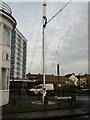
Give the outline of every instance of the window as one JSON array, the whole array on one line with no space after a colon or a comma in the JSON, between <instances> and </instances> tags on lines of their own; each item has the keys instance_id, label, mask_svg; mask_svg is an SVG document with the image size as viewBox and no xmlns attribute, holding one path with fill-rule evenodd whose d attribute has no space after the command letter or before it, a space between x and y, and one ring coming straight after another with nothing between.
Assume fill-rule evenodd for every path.
<instances>
[{"instance_id":1,"label":"window","mask_svg":"<svg viewBox=\"0 0 90 120\"><path fill-rule=\"evenodd\" d=\"M2 90L5 90L6 84L6 69L4 68L1 69L2 77Z\"/></svg>"},{"instance_id":2,"label":"window","mask_svg":"<svg viewBox=\"0 0 90 120\"><path fill-rule=\"evenodd\" d=\"M36 87L34 88L36 89L42 89L42 86L38 86Z\"/></svg>"},{"instance_id":3,"label":"window","mask_svg":"<svg viewBox=\"0 0 90 120\"><path fill-rule=\"evenodd\" d=\"M10 62L10 54L5 52L3 52L3 60L9 62Z\"/></svg>"},{"instance_id":4,"label":"window","mask_svg":"<svg viewBox=\"0 0 90 120\"><path fill-rule=\"evenodd\" d=\"M6 46L10 47L10 42L11 44L10 38L11 32L9 27L6 27L4 24L3 31L3 44Z\"/></svg>"},{"instance_id":5,"label":"window","mask_svg":"<svg viewBox=\"0 0 90 120\"><path fill-rule=\"evenodd\" d=\"M6 60L10 60L10 58L9 54L6 54Z\"/></svg>"}]
</instances>

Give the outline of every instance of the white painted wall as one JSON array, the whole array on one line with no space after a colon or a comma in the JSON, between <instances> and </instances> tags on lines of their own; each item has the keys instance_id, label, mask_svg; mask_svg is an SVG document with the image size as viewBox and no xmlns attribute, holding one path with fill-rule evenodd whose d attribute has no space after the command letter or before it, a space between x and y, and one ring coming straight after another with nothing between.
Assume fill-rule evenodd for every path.
<instances>
[{"instance_id":1,"label":"white painted wall","mask_svg":"<svg viewBox=\"0 0 90 120\"><path fill-rule=\"evenodd\" d=\"M9 102L9 90L2 90L4 91L0 90L0 106L5 105Z\"/></svg>"},{"instance_id":2,"label":"white painted wall","mask_svg":"<svg viewBox=\"0 0 90 120\"><path fill-rule=\"evenodd\" d=\"M78 80L77 77L74 76L76 75L72 75L68 78L73 81L76 86L79 84L77 84Z\"/></svg>"},{"instance_id":3,"label":"white painted wall","mask_svg":"<svg viewBox=\"0 0 90 120\"><path fill-rule=\"evenodd\" d=\"M3 30L4 25L10 28L11 31L13 28L14 25L15 27L15 21L11 18L13 17L8 16L8 14L3 13L5 12L0 11L0 106L5 105L9 102L9 78L10 64L10 60L5 60L3 57L5 56L2 56L6 54L4 53L11 54L11 51L10 46L7 46L3 44L3 38L4 36L3 35L4 31L3 33L4 28ZM4 75L4 78L3 76L5 86L3 90L2 88L2 75ZM3 67L6 71L5 74L2 70ZM6 59L6 56L5 57Z\"/></svg>"}]
</instances>

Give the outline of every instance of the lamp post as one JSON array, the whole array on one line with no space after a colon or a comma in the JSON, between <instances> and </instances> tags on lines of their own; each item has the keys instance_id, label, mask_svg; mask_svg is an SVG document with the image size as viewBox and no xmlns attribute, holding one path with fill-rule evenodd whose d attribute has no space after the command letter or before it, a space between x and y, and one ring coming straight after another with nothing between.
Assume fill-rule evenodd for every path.
<instances>
[{"instance_id":1,"label":"lamp post","mask_svg":"<svg viewBox=\"0 0 90 120\"><path fill-rule=\"evenodd\" d=\"M59 69L59 64L57 64L57 69L58 81L58 97L60 97L60 89L61 85L60 82Z\"/></svg>"},{"instance_id":2,"label":"lamp post","mask_svg":"<svg viewBox=\"0 0 90 120\"><path fill-rule=\"evenodd\" d=\"M59 64L57 64L57 69L58 81L58 94L59 106L59 110L60 108L60 89L61 85L60 82L59 69Z\"/></svg>"}]
</instances>

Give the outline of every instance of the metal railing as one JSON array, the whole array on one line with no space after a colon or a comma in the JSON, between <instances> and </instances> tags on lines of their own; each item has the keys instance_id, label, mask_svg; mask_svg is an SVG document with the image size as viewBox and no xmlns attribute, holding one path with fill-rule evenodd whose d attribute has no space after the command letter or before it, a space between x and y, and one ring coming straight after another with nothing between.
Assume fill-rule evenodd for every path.
<instances>
[{"instance_id":1,"label":"metal railing","mask_svg":"<svg viewBox=\"0 0 90 120\"><path fill-rule=\"evenodd\" d=\"M0 10L4 11L9 14L12 15L12 11L10 7L4 2L3 2L0 0Z\"/></svg>"}]
</instances>

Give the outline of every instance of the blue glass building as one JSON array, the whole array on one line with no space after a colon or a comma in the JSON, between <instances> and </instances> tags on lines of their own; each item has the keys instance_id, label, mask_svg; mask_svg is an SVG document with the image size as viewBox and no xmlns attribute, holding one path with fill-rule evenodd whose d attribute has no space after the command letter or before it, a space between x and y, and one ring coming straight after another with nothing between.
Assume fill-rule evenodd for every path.
<instances>
[{"instance_id":1,"label":"blue glass building","mask_svg":"<svg viewBox=\"0 0 90 120\"><path fill-rule=\"evenodd\" d=\"M11 62L10 73L10 77L11 79L20 78L25 78L26 72L26 62L27 48L27 40L17 28L16 29L12 31L11 44Z\"/></svg>"}]
</instances>

